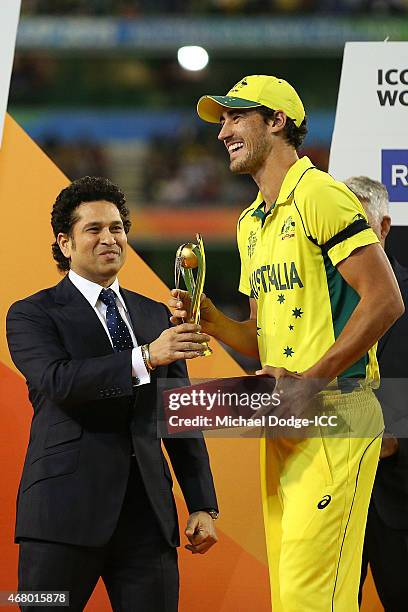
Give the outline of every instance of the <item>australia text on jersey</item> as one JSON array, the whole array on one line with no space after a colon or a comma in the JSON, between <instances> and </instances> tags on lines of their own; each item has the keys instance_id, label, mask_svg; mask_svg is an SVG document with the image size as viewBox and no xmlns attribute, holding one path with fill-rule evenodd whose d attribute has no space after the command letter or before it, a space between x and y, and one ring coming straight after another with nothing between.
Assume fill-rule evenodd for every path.
<instances>
[{"instance_id":1,"label":"australia text on jersey","mask_svg":"<svg viewBox=\"0 0 408 612\"><path fill-rule=\"evenodd\" d=\"M260 292L269 293L273 288L280 291L291 290L295 288L303 288L304 285L296 268L295 262L282 262L263 265L254 270L250 277L251 296L257 299Z\"/></svg>"}]
</instances>

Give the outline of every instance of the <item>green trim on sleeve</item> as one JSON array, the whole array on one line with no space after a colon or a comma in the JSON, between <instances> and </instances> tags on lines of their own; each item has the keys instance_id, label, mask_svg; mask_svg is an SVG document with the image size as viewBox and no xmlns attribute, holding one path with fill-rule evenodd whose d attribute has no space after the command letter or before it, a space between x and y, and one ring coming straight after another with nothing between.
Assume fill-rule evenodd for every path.
<instances>
[{"instance_id":1,"label":"green trim on sleeve","mask_svg":"<svg viewBox=\"0 0 408 612\"><path fill-rule=\"evenodd\" d=\"M355 290L349 285L346 282L338 271L333 265L328 256L323 253L324 262L329 293L332 315L333 326L335 339L339 337L342 331L349 320L360 300L359 296ZM366 378L366 367L368 363L368 352L364 356L339 376L339 378L348 377Z\"/></svg>"}]
</instances>

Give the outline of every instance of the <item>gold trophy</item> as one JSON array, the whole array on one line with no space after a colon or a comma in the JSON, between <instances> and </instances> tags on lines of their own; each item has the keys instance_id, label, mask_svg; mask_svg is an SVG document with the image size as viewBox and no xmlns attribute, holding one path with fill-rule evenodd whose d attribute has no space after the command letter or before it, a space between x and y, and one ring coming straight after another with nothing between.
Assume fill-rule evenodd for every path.
<instances>
[{"instance_id":1,"label":"gold trophy","mask_svg":"<svg viewBox=\"0 0 408 612\"><path fill-rule=\"evenodd\" d=\"M204 246L202 238L200 234L196 234L196 238L197 244L187 243L180 245L176 253L175 264L175 288L180 290L180 279L182 275L187 290L190 296L191 302L188 314L188 322L191 323L199 324L200 320L200 304L204 286L206 269L206 264ZM207 343L203 343L203 356L208 356L213 353ZM193 269L197 269L197 273L196 278L194 278Z\"/></svg>"}]
</instances>

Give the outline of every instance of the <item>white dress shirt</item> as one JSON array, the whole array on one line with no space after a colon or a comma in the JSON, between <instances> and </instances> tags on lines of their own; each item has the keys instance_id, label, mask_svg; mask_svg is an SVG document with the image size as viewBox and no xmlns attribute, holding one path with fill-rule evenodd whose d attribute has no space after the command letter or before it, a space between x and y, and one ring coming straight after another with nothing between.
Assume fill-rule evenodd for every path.
<instances>
[{"instance_id":1,"label":"white dress shirt","mask_svg":"<svg viewBox=\"0 0 408 612\"><path fill-rule=\"evenodd\" d=\"M132 351L132 376L139 380L139 385L150 383L150 375L144 363L141 350L138 346L136 338L133 331L131 322L127 307L119 290L119 285L117 277L109 288L114 291L116 298L116 304L121 316L128 328L131 336L134 347ZM91 305L102 324L112 346L114 345L107 326L106 317L107 306L99 299L100 292L104 287L100 285L82 277L71 269L68 274L70 280Z\"/></svg>"}]
</instances>

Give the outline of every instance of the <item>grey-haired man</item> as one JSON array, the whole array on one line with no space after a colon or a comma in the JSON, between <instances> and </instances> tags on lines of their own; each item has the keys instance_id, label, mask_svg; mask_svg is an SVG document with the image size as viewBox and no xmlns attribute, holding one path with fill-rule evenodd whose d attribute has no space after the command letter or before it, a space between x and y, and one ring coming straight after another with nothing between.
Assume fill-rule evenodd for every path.
<instances>
[{"instance_id":1,"label":"grey-haired man","mask_svg":"<svg viewBox=\"0 0 408 612\"><path fill-rule=\"evenodd\" d=\"M381 385L378 394L383 410L386 427L386 433L383 439L379 465L369 508L363 554L360 596L369 562L380 599L387 612L405 612L407 608L408 594L408 583L406 579L406 569L408 565L408 449L407 428L403 414L407 412L406 378L408 380L408 315L404 314L379 341L377 353L381 377ZM387 190L381 183L364 176L349 178L346 183L359 199L365 208L371 227L377 235L383 247L391 226ZM397 279L404 302L408 303L408 269L403 267L392 255L390 261Z\"/></svg>"}]
</instances>

